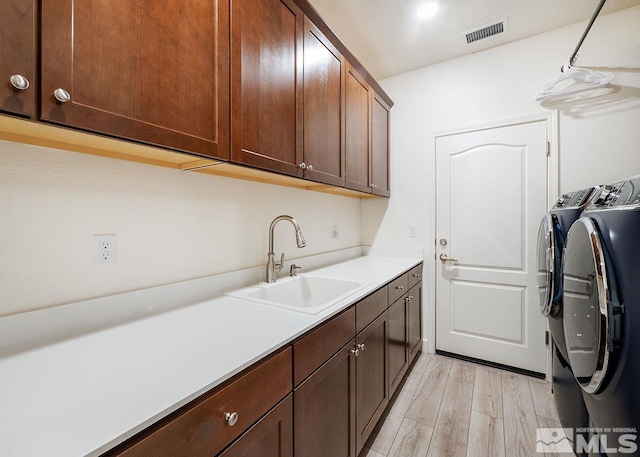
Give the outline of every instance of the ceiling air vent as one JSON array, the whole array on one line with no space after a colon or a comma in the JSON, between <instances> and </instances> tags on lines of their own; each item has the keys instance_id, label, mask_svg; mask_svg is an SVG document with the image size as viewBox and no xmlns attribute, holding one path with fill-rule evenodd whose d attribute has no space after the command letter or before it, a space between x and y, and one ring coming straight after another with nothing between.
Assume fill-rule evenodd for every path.
<instances>
[{"instance_id":1,"label":"ceiling air vent","mask_svg":"<svg viewBox=\"0 0 640 457\"><path fill-rule=\"evenodd\" d=\"M463 36L465 37L467 44L499 34L508 31L508 24L507 17L498 21L482 26L478 28L463 32Z\"/></svg>"}]
</instances>

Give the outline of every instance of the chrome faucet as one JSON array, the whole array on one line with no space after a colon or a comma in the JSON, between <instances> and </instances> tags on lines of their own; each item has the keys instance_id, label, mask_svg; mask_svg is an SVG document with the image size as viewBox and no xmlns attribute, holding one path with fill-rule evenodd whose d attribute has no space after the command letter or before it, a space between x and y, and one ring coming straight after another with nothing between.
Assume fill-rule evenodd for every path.
<instances>
[{"instance_id":1,"label":"chrome faucet","mask_svg":"<svg viewBox=\"0 0 640 457\"><path fill-rule=\"evenodd\" d=\"M271 223L269 230L269 245L268 260L266 266L266 283L272 283L276 282L276 272L282 271L284 260L284 252L281 256L280 263L275 263L274 256L274 229L278 222L285 220L291 222L295 229L295 234L297 246L298 248L302 248L306 246L306 243L300 228L297 222L293 217L286 215L282 215L275 218Z\"/></svg>"}]
</instances>

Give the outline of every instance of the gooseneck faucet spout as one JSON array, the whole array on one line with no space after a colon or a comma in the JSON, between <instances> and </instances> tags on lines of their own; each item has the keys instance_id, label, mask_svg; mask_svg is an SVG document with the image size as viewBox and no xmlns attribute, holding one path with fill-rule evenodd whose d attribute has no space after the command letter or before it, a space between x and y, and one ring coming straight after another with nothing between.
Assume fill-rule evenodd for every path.
<instances>
[{"instance_id":1,"label":"gooseneck faucet spout","mask_svg":"<svg viewBox=\"0 0 640 457\"><path fill-rule=\"evenodd\" d=\"M284 254L281 257L280 263L276 264L274 258L275 257L274 250L274 229L278 222L285 220L289 221L294 226L296 242L298 248L302 248L306 246L306 243L300 227L297 222L293 217L286 215L282 215L275 218L271 223L269 230L269 246L268 259L266 267L266 282L271 283L276 282L275 276L277 271L279 271L283 268Z\"/></svg>"}]
</instances>

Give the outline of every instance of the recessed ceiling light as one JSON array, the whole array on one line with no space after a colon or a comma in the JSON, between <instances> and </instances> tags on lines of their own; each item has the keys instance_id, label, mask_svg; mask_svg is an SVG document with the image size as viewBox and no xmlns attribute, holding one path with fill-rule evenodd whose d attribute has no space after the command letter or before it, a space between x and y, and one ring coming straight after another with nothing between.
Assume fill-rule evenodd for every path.
<instances>
[{"instance_id":1,"label":"recessed ceiling light","mask_svg":"<svg viewBox=\"0 0 640 457\"><path fill-rule=\"evenodd\" d=\"M427 19L433 17L436 13L438 9L438 5L436 3L430 2L424 4L418 8L417 14L420 19Z\"/></svg>"}]
</instances>

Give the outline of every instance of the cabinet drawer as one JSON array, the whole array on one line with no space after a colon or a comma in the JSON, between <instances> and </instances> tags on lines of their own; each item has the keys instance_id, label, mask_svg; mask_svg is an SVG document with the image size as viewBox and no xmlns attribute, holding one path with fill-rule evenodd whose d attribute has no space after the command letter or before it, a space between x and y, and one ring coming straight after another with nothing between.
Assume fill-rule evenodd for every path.
<instances>
[{"instance_id":1,"label":"cabinet drawer","mask_svg":"<svg viewBox=\"0 0 640 457\"><path fill-rule=\"evenodd\" d=\"M294 376L294 385L297 386L355 336L355 321L356 311L355 307L351 307L346 311L323 324L309 333L293 344Z\"/></svg>"},{"instance_id":2,"label":"cabinet drawer","mask_svg":"<svg viewBox=\"0 0 640 457\"><path fill-rule=\"evenodd\" d=\"M389 303L388 290L386 285L355 304L356 312L356 333L358 333L372 322L372 321L388 308Z\"/></svg>"},{"instance_id":3,"label":"cabinet drawer","mask_svg":"<svg viewBox=\"0 0 640 457\"><path fill-rule=\"evenodd\" d=\"M241 376L212 393L204 396L160 422L139 438L134 437L131 443L106 455L110 456L135 457L156 457L161 456L184 457L212 457L240 435L291 391L292 349L287 348L244 372ZM225 414L234 412L238 415L236 423L231 427L225 419Z\"/></svg>"},{"instance_id":4,"label":"cabinet drawer","mask_svg":"<svg viewBox=\"0 0 640 457\"><path fill-rule=\"evenodd\" d=\"M408 273L408 288L410 288L422 280L422 270L423 264L421 264L411 269Z\"/></svg>"},{"instance_id":5,"label":"cabinet drawer","mask_svg":"<svg viewBox=\"0 0 640 457\"><path fill-rule=\"evenodd\" d=\"M401 276L397 278L389 283L389 303L392 304L397 300L403 296L408 290L408 274L406 273Z\"/></svg>"}]
</instances>

